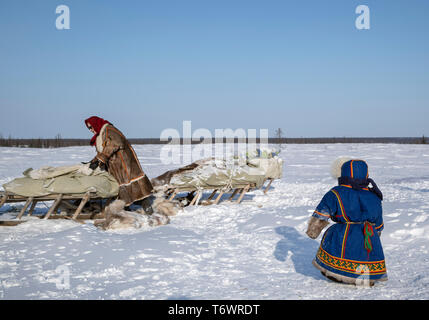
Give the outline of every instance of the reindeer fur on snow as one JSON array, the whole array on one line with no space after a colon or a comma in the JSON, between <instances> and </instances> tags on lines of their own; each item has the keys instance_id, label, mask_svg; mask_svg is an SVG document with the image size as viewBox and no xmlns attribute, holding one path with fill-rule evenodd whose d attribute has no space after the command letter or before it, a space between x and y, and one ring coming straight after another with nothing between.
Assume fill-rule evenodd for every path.
<instances>
[{"instance_id":1,"label":"reindeer fur on snow","mask_svg":"<svg viewBox=\"0 0 429 320\"><path fill-rule=\"evenodd\" d=\"M105 218L94 221L94 225L104 230L113 229L138 228L145 226L156 226L168 224L170 220L169 216L177 214L179 208L179 204L160 197L156 197L152 205L154 213L150 215L145 214L143 209L139 209L134 212L125 210L125 202L121 200L117 200L115 201L105 208Z\"/></svg>"}]
</instances>

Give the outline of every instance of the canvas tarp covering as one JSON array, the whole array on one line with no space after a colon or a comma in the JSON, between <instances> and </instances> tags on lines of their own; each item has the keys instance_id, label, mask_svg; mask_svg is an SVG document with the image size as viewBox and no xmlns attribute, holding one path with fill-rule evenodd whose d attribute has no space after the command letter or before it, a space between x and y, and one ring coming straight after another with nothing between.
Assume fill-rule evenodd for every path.
<instances>
[{"instance_id":1,"label":"canvas tarp covering","mask_svg":"<svg viewBox=\"0 0 429 320\"><path fill-rule=\"evenodd\" d=\"M266 179L276 179L281 178L282 174L283 161L278 157L264 158L257 157L245 159L236 159L222 160L211 158L197 161L192 165L170 171L171 175L166 173L160 179L156 178L151 180L156 190L165 190L175 188L185 191L187 190L208 189L227 189L244 187L249 184L258 188L261 187Z\"/></svg>"},{"instance_id":2,"label":"canvas tarp covering","mask_svg":"<svg viewBox=\"0 0 429 320\"><path fill-rule=\"evenodd\" d=\"M43 167L36 170L28 169L23 173L24 177L17 178L3 185L4 191L18 195L28 197L33 197L46 196L54 194L82 195L89 191L94 193L99 197L106 198L118 195L119 186L114 177L107 172L99 169L93 170L89 168L89 165L78 164L73 166L53 167Z\"/></svg>"}]
</instances>

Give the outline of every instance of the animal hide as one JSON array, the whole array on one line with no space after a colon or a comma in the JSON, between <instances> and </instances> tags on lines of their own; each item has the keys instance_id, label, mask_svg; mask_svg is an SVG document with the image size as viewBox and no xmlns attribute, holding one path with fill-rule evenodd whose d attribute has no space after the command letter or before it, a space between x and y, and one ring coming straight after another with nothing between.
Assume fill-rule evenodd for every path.
<instances>
[{"instance_id":1,"label":"animal hide","mask_svg":"<svg viewBox=\"0 0 429 320\"><path fill-rule=\"evenodd\" d=\"M140 209L135 212L125 210L125 202L122 200L117 200L105 208L105 219L99 219L94 222L95 226L104 230L134 228L140 228L144 226L151 226L151 227L168 224L171 221L168 215L172 215L176 213L174 204L166 204L162 199L158 200L157 204L153 206L155 212L150 215L145 215L143 209Z\"/></svg>"},{"instance_id":2,"label":"animal hide","mask_svg":"<svg viewBox=\"0 0 429 320\"><path fill-rule=\"evenodd\" d=\"M173 201L165 199L162 195L163 194L155 194L155 199L152 205L153 210L157 213L163 214L167 216L172 216L176 215L178 211L182 206L179 201Z\"/></svg>"}]
</instances>

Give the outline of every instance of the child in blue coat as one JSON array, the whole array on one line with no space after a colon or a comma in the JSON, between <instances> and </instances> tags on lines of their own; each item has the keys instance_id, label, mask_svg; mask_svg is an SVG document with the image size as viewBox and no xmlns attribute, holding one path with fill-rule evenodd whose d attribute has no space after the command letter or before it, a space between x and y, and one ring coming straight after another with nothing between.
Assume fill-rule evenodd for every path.
<instances>
[{"instance_id":1,"label":"child in blue coat","mask_svg":"<svg viewBox=\"0 0 429 320\"><path fill-rule=\"evenodd\" d=\"M316 239L324 227L329 224L328 220L331 219L335 224L328 228L324 234L313 264L318 269L328 278L335 281L352 284L367 283L372 286L376 281L387 281L387 276L384 255L380 238L380 234L383 229L382 208L382 194L372 179L368 178L368 166L364 160L350 160L341 165L341 175L338 179L338 185L326 193L310 219L308 227L307 234L311 239ZM368 188L371 183L372 187Z\"/></svg>"}]
</instances>

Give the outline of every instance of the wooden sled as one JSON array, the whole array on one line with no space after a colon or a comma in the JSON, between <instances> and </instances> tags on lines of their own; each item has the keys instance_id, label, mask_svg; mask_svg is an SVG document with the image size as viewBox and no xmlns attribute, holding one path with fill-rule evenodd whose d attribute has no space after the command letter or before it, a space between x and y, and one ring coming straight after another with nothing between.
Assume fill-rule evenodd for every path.
<instances>
[{"instance_id":1,"label":"wooden sled","mask_svg":"<svg viewBox=\"0 0 429 320\"><path fill-rule=\"evenodd\" d=\"M23 202L25 203L15 220L0 221L0 226L14 226L26 221L21 218L26 214L31 217L38 202L53 201L53 202L47 213L40 217L42 219L68 219L76 221L83 220L92 220L104 218L104 209L117 197L105 198L100 197L93 193L89 192L79 195L55 194L37 197L27 197L5 192L0 192L0 208L7 203L16 203ZM189 205L194 206L199 204L204 205L218 204L224 194L230 194L228 201L233 202L236 195L237 197L234 203L241 204L245 194L256 187L254 184L250 184L237 185L228 188L206 189L182 189L178 188L167 190L166 197L170 200L174 200L179 193L188 192L187 198L191 201ZM263 184L260 188L264 188L264 194L267 193L274 179L269 178L265 180ZM201 200L204 191L209 191L213 191L207 199ZM267 186L263 187L266 181L268 181Z\"/></svg>"},{"instance_id":2,"label":"wooden sled","mask_svg":"<svg viewBox=\"0 0 429 320\"><path fill-rule=\"evenodd\" d=\"M218 204L224 194L230 194L228 201L234 201L234 197L238 195L238 197L235 201L235 203L240 204L245 194L256 187L255 184L248 183L250 184L238 185L229 188L205 189L194 189L184 188L186 189L177 188L171 189L167 191L167 198L171 201L175 199L177 195L181 193L188 192L188 196L186 198L190 200L190 206L192 206L200 204L205 205ZM270 188L271 184L274 179L270 178L265 180L263 185L259 188L264 188L264 193L265 195ZM209 191L212 190L212 192L208 198L201 201L202 195L204 191ZM265 189L264 185L267 180L269 181ZM215 197L218 192L217 198Z\"/></svg>"},{"instance_id":3,"label":"wooden sled","mask_svg":"<svg viewBox=\"0 0 429 320\"><path fill-rule=\"evenodd\" d=\"M0 208L7 203L11 203L26 202L17 216L15 220L0 221L0 226L12 226L26 221L21 220L21 219L27 211L28 216L31 216L38 202L54 201L46 214L40 217L42 219L70 219L75 221L82 220L104 218L104 208L112 202L116 198L101 198L94 193L88 192L82 195L52 194L52 195L36 197L27 197L5 192L0 192ZM61 213L57 213L59 209Z\"/></svg>"}]
</instances>

